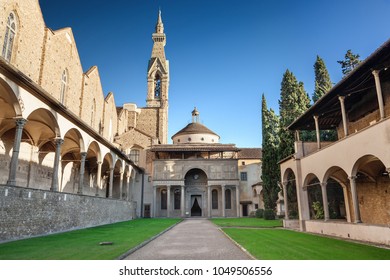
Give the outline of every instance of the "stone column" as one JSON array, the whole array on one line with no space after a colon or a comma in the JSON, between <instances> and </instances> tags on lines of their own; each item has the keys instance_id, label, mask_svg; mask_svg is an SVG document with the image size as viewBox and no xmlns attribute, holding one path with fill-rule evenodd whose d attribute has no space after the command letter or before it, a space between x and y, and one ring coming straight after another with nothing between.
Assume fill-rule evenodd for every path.
<instances>
[{"instance_id":1,"label":"stone column","mask_svg":"<svg viewBox=\"0 0 390 280\"><path fill-rule=\"evenodd\" d=\"M345 97L343 96L339 96L339 99L341 108L342 116L343 126L345 137L348 136L348 125L347 116L345 108L345 104L344 103Z\"/></svg>"},{"instance_id":2,"label":"stone column","mask_svg":"<svg viewBox=\"0 0 390 280\"><path fill-rule=\"evenodd\" d=\"M157 186L153 186L153 217L157 217Z\"/></svg>"},{"instance_id":3,"label":"stone column","mask_svg":"<svg viewBox=\"0 0 390 280\"><path fill-rule=\"evenodd\" d=\"M357 223L361 223L360 212L359 213L358 196L356 186L356 176L351 176L349 178L351 189L352 198L354 214L354 222Z\"/></svg>"},{"instance_id":4,"label":"stone column","mask_svg":"<svg viewBox=\"0 0 390 280\"><path fill-rule=\"evenodd\" d=\"M212 214L212 197L211 186L208 186L208 218L211 218Z\"/></svg>"},{"instance_id":5,"label":"stone column","mask_svg":"<svg viewBox=\"0 0 390 280\"><path fill-rule=\"evenodd\" d=\"M102 163L103 162L99 161L97 163L97 175L96 184L97 184L96 188L96 192L95 196L99 196L99 188L101 188L101 175L102 167Z\"/></svg>"},{"instance_id":6,"label":"stone column","mask_svg":"<svg viewBox=\"0 0 390 280\"><path fill-rule=\"evenodd\" d=\"M58 191L59 189L59 165L60 158L61 152L61 146L64 142L64 140L60 138L57 138L54 140L56 149L55 150L55 154L53 170L52 184L51 185L50 191Z\"/></svg>"},{"instance_id":7,"label":"stone column","mask_svg":"<svg viewBox=\"0 0 390 280\"><path fill-rule=\"evenodd\" d=\"M129 171L126 175L126 187L127 191L126 198L127 201L131 201L130 194L130 173Z\"/></svg>"},{"instance_id":8,"label":"stone column","mask_svg":"<svg viewBox=\"0 0 390 280\"><path fill-rule=\"evenodd\" d=\"M221 201L222 199L222 215L223 217L227 216L225 214L225 206L226 208L225 201L225 185L222 185L221 188L221 192L222 196Z\"/></svg>"},{"instance_id":9,"label":"stone column","mask_svg":"<svg viewBox=\"0 0 390 280\"><path fill-rule=\"evenodd\" d=\"M321 145L320 132L319 127L318 116L313 116L315 123L316 132L317 146L318 149L321 149Z\"/></svg>"},{"instance_id":10,"label":"stone column","mask_svg":"<svg viewBox=\"0 0 390 280\"><path fill-rule=\"evenodd\" d=\"M112 166L110 169L109 187L109 198L112 198L113 196L113 190L114 174L114 169Z\"/></svg>"},{"instance_id":11,"label":"stone column","mask_svg":"<svg viewBox=\"0 0 390 280\"><path fill-rule=\"evenodd\" d=\"M119 190L120 194L119 195L119 199L122 200L123 198L123 182L124 172L122 171L120 171L120 183Z\"/></svg>"},{"instance_id":12,"label":"stone column","mask_svg":"<svg viewBox=\"0 0 390 280\"><path fill-rule=\"evenodd\" d=\"M168 219L170 217L171 205L171 187L169 184L167 187L167 215Z\"/></svg>"},{"instance_id":13,"label":"stone column","mask_svg":"<svg viewBox=\"0 0 390 280\"><path fill-rule=\"evenodd\" d=\"M22 118L17 118L16 121L16 128L14 141L12 158L11 159L9 173L9 177L7 183L8 185L15 186L16 184L16 172L18 165L20 147L22 134L24 125L26 124L27 120Z\"/></svg>"},{"instance_id":14,"label":"stone column","mask_svg":"<svg viewBox=\"0 0 390 280\"><path fill-rule=\"evenodd\" d=\"M181 215L184 219L185 215L185 186L181 186Z\"/></svg>"},{"instance_id":15,"label":"stone column","mask_svg":"<svg viewBox=\"0 0 390 280\"><path fill-rule=\"evenodd\" d=\"M236 186L236 205L237 217L240 217L240 195L239 186Z\"/></svg>"},{"instance_id":16,"label":"stone column","mask_svg":"<svg viewBox=\"0 0 390 280\"><path fill-rule=\"evenodd\" d=\"M325 222L326 221L330 219L329 212L328 200L327 193L327 184L328 183L324 182L320 184L321 186L322 196L323 200L324 218Z\"/></svg>"},{"instance_id":17,"label":"stone column","mask_svg":"<svg viewBox=\"0 0 390 280\"><path fill-rule=\"evenodd\" d=\"M344 200L345 206L346 216L347 222L351 223L351 217L350 208L350 204L349 200L347 187L343 185L342 187L343 189Z\"/></svg>"},{"instance_id":18,"label":"stone column","mask_svg":"<svg viewBox=\"0 0 390 280\"><path fill-rule=\"evenodd\" d=\"M374 76L376 88L378 102L380 114L380 118L381 120L385 118L385 114L384 107L383 98L380 81L379 74L380 71L379 70L375 70L371 72Z\"/></svg>"},{"instance_id":19,"label":"stone column","mask_svg":"<svg viewBox=\"0 0 390 280\"><path fill-rule=\"evenodd\" d=\"M282 184L283 192L284 201L285 215L285 219L287 220L289 219L288 202L287 186L288 184L287 182L283 182Z\"/></svg>"},{"instance_id":20,"label":"stone column","mask_svg":"<svg viewBox=\"0 0 390 280\"><path fill-rule=\"evenodd\" d=\"M83 194L83 186L84 180L85 162L87 154L86 152L82 152L81 155L80 170L79 185L77 194Z\"/></svg>"}]
</instances>

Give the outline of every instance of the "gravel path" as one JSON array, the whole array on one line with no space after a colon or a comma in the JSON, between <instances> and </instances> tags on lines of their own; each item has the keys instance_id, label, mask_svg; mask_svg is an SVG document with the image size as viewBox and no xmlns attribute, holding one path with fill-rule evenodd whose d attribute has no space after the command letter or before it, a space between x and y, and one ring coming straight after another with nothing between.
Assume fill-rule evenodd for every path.
<instances>
[{"instance_id":1,"label":"gravel path","mask_svg":"<svg viewBox=\"0 0 390 280\"><path fill-rule=\"evenodd\" d=\"M127 260L245 260L252 258L242 250L226 236L210 221L206 219L195 219L191 218L183 221L167 232L163 234L143 247L126 257Z\"/></svg>"}]
</instances>

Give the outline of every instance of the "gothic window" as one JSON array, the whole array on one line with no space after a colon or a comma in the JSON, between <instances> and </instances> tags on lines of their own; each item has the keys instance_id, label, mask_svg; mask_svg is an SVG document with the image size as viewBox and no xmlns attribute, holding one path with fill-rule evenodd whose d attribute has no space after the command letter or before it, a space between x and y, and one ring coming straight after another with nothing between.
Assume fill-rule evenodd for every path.
<instances>
[{"instance_id":1,"label":"gothic window","mask_svg":"<svg viewBox=\"0 0 390 280\"><path fill-rule=\"evenodd\" d=\"M212 209L218 209L218 192L217 190L213 190L212 193Z\"/></svg>"},{"instance_id":2,"label":"gothic window","mask_svg":"<svg viewBox=\"0 0 390 280\"><path fill-rule=\"evenodd\" d=\"M162 190L161 193L161 208L162 210L166 210L167 208L167 190Z\"/></svg>"},{"instance_id":3,"label":"gothic window","mask_svg":"<svg viewBox=\"0 0 390 280\"><path fill-rule=\"evenodd\" d=\"M225 209L231 209L231 191L232 190L229 189L225 190Z\"/></svg>"},{"instance_id":4,"label":"gothic window","mask_svg":"<svg viewBox=\"0 0 390 280\"><path fill-rule=\"evenodd\" d=\"M59 101L63 104L65 103L65 96L67 88L68 82L68 74L66 69L65 69L62 74L61 83L61 88L60 97Z\"/></svg>"},{"instance_id":5,"label":"gothic window","mask_svg":"<svg viewBox=\"0 0 390 280\"><path fill-rule=\"evenodd\" d=\"M6 30L4 39L4 43L2 52L2 56L8 61L12 60L11 59L13 43L15 38L16 32L16 15L12 12L11 12L7 20Z\"/></svg>"},{"instance_id":6,"label":"gothic window","mask_svg":"<svg viewBox=\"0 0 390 280\"><path fill-rule=\"evenodd\" d=\"M181 208L181 191L179 189L175 189L174 194L174 209L177 210Z\"/></svg>"},{"instance_id":7,"label":"gothic window","mask_svg":"<svg viewBox=\"0 0 390 280\"><path fill-rule=\"evenodd\" d=\"M161 97L161 79L159 75L157 74L155 79L154 96L156 99L160 99Z\"/></svg>"},{"instance_id":8,"label":"gothic window","mask_svg":"<svg viewBox=\"0 0 390 280\"><path fill-rule=\"evenodd\" d=\"M130 153L130 159L137 165L139 164L139 160L140 152L139 150L131 150Z\"/></svg>"}]
</instances>

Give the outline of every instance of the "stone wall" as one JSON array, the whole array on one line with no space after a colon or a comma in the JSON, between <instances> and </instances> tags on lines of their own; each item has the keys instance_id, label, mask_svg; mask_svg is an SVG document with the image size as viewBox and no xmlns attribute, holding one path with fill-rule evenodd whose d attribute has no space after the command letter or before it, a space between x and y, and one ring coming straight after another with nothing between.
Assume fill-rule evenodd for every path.
<instances>
[{"instance_id":1,"label":"stone wall","mask_svg":"<svg viewBox=\"0 0 390 280\"><path fill-rule=\"evenodd\" d=\"M131 220L134 216L134 205L132 202L87 196L61 193L18 187L11 187L4 185L0 185L0 242L37 236L106 224L127 220Z\"/></svg>"}]
</instances>

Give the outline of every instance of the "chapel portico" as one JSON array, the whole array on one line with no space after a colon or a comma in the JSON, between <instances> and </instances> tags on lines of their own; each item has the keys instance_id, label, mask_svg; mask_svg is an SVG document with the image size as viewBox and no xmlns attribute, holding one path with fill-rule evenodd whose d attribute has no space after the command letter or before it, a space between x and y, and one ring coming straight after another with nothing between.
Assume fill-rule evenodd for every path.
<instances>
[{"instance_id":1,"label":"chapel portico","mask_svg":"<svg viewBox=\"0 0 390 280\"><path fill-rule=\"evenodd\" d=\"M240 216L238 167L237 169L237 154L239 150L233 144L219 144L219 136L198 122L199 113L196 109L192 113L194 121L172 137L174 145L154 145L151 150L154 154L153 165L153 202L154 208L153 217L235 217Z\"/></svg>"}]
</instances>

